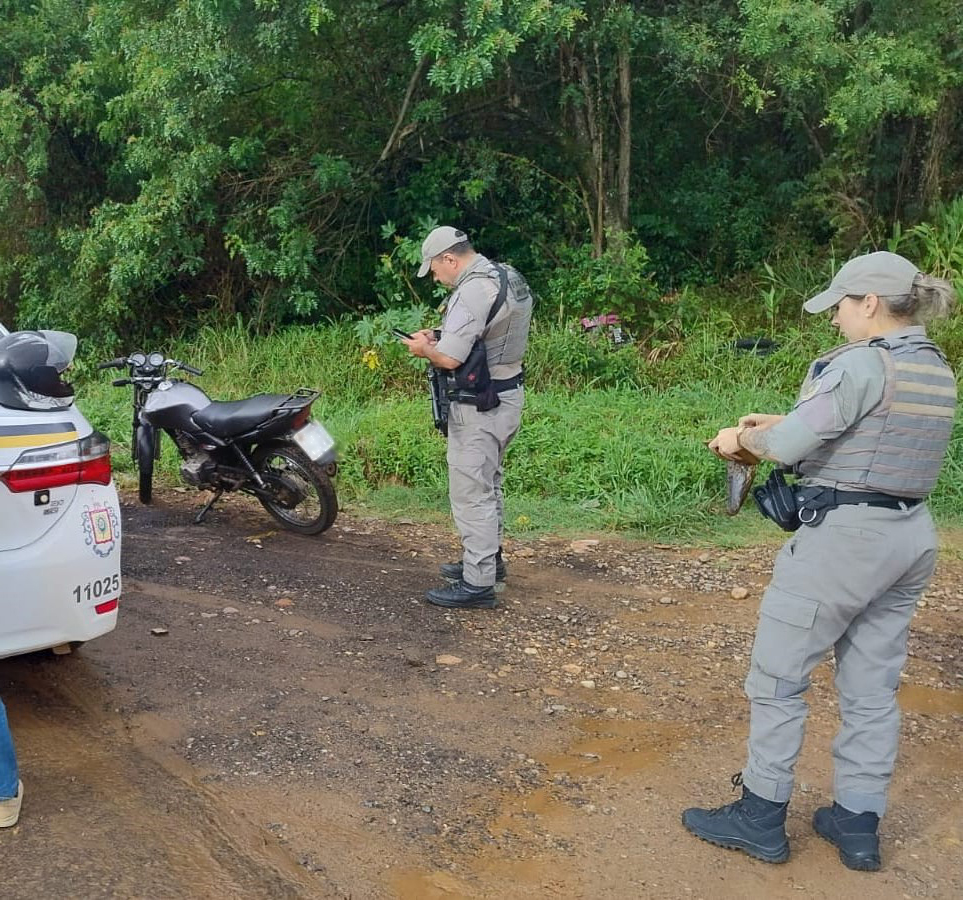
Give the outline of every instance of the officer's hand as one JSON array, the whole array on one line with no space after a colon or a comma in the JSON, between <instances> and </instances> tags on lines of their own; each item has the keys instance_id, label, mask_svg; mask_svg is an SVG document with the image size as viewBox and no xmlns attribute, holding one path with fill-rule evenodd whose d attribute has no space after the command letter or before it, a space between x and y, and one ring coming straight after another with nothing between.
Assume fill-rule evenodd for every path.
<instances>
[{"instance_id":1,"label":"officer's hand","mask_svg":"<svg viewBox=\"0 0 963 900\"><path fill-rule=\"evenodd\" d=\"M423 357L427 357L427 352L434 342L432 339L430 342L428 336L425 331L417 331L408 339L401 339L403 343L407 346L409 350L414 356Z\"/></svg>"},{"instance_id":2,"label":"officer's hand","mask_svg":"<svg viewBox=\"0 0 963 900\"><path fill-rule=\"evenodd\" d=\"M754 427L766 429L770 427L785 418L785 415L763 414L751 413L741 417L738 422L738 426Z\"/></svg>"},{"instance_id":3,"label":"officer's hand","mask_svg":"<svg viewBox=\"0 0 963 900\"><path fill-rule=\"evenodd\" d=\"M722 428L717 434L707 445L710 450L721 458L731 460L739 460L742 449L739 444L737 437L738 427Z\"/></svg>"}]
</instances>

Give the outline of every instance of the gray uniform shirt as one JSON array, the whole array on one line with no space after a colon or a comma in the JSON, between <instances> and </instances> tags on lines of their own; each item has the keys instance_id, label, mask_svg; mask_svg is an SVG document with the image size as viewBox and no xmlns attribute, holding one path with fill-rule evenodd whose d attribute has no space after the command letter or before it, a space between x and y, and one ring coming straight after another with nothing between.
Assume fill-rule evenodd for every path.
<instances>
[{"instance_id":1,"label":"gray uniform shirt","mask_svg":"<svg viewBox=\"0 0 963 900\"><path fill-rule=\"evenodd\" d=\"M487 330L497 331L500 324L511 315L510 304L506 303L487 326L485 320L498 294L498 282L490 277L478 277L479 272L487 273L492 265L491 260L477 253L475 259L460 275L448 300L442 325L442 334L436 346L436 350L461 362L466 360L476 340L482 337ZM497 350L486 345L490 375L492 379L500 380L515 377L522 369L520 361L503 365Z\"/></svg>"},{"instance_id":2,"label":"gray uniform shirt","mask_svg":"<svg viewBox=\"0 0 963 900\"><path fill-rule=\"evenodd\" d=\"M770 428L767 433L768 444L772 455L786 466L796 464L824 442L835 439L875 408L882 400L885 387L885 365L877 348L863 347L848 351L833 359L809 385L785 419ZM901 334L908 329L900 329Z\"/></svg>"}]
</instances>

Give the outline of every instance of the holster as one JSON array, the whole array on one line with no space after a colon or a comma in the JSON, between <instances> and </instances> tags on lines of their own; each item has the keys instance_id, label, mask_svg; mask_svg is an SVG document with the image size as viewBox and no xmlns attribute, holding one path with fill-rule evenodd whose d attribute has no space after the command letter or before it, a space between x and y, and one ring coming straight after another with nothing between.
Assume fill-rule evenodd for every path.
<instances>
[{"instance_id":1,"label":"holster","mask_svg":"<svg viewBox=\"0 0 963 900\"><path fill-rule=\"evenodd\" d=\"M450 405L449 393L451 378L447 371L429 365L427 370L429 390L431 401L433 421L436 428L443 436L447 437Z\"/></svg>"},{"instance_id":2,"label":"holster","mask_svg":"<svg viewBox=\"0 0 963 900\"><path fill-rule=\"evenodd\" d=\"M813 528L822 522L828 511L846 502L857 502L841 499L839 492L832 489L816 485L790 485L786 483L783 470L778 468L773 470L764 485L753 489L753 496L761 513L786 531L796 531L802 523ZM864 497L866 501L875 501L881 495L871 494L857 495L857 500Z\"/></svg>"},{"instance_id":3,"label":"holster","mask_svg":"<svg viewBox=\"0 0 963 900\"><path fill-rule=\"evenodd\" d=\"M772 471L764 484L753 489L752 493L755 501L761 513L773 521L785 531L792 532L798 529L801 523L798 513L794 488L787 484L784 477L783 470L777 468Z\"/></svg>"}]
</instances>

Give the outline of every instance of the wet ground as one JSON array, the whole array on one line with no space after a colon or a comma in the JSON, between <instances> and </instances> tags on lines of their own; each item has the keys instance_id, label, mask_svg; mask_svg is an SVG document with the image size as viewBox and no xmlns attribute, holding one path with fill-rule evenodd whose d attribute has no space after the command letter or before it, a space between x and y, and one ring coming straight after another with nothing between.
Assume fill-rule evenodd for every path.
<instances>
[{"instance_id":1,"label":"wet ground","mask_svg":"<svg viewBox=\"0 0 963 900\"><path fill-rule=\"evenodd\" d=\"M793 855L784 866L769 866L700 842L683 831L678 818L685 805L730 801L729 777L742 764L747 717L741 692L757 605L776 545L740 551L691 549L619 541L517 540L508 545L510 580L499 610L450 614L422 603L440 562L457 555L450 530L410 522L386 523L345 513L321 539L278 532L265 513L241 500L222 504L201 527L190 522L198 497L169 492L151 509L125 504L124 592L118 629L69 656L36 655L0 662L0 684L19 749L26 796L20 825L0 833L0 860L6 897L285 898L708 898L963 897L963 571L959 552L947 552L915 623L900 700L905 712L901 754L883 834L884 871L874 874L851 873L810 829L811 812L831 798L830 744L836 721L829 664L820 667L811 695L812 711L788 825Z\"/></svg>"}]
</instances>

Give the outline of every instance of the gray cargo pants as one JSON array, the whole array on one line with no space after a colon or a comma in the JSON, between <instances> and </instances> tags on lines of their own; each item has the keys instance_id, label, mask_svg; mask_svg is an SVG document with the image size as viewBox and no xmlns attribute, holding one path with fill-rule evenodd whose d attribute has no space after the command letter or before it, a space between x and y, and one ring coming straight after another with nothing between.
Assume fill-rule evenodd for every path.
<instances>
[{"instance_id":1,"label":"gray cargo pants","mask_svg":"<svg viewBox=\"0 0 963 900\"><path fill-rule=\"evenodd\" d=\"M463 544L463 579L476 587L495 585L495 556L501 543L503 523L503 508L502 481L504 452L519 429L525 389L520 387L500 394L501 405L482 413L469 404L452 402L449 414L447 456L449 479L449 496L453 517Z\"/></svg>"},{"instance_id":2,"label":"gray cargo pants","mask_svg":"<svg viewBox=\"0 0 963 900\"><path fill-rule=\"evenodd\" d=\"M773 802L789 801L793 788L795 763L803 741L807 708L803 695L810 685L810 674L831 647L834 651L841 726L833 743L835 800L853 812L885 813L887 792L896 759L900 717L895 694L906 655L909 626L918 600L931 578L935 567L937 538L930 514L924 502L906 511L850 505L831 510L818 527L801 526L779 552L770 584L764 594L745 690L751 702L748 760L743 772L744 784L754 793Z\"/></svg>"}]
</instances>

